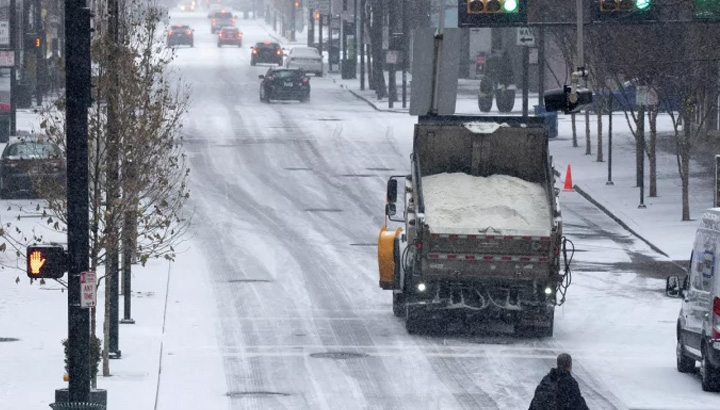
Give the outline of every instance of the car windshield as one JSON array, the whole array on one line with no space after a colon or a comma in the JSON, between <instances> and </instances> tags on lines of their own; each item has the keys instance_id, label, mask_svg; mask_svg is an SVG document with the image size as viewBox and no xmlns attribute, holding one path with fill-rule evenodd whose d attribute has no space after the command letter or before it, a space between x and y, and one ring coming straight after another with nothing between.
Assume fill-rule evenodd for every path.
<instances>
[{"instance_id":1,"label":"car windshield","mask_svg":"<svg viewBox=\"0 0 720 410\"><path fill-rule=\"evenodd\" d=\"M297 70L276 70L272 72L272 74L275 78L282 79L297 79L301 77L302 77L303 73L301 71Z\"/></svg>"},{"instance_id":2,"label":"car windshield","mask_svg":"<svg viewBox=\"0 0 720 410\"><path fill-rule=\"evenodd\" d=\"M185 30L190 29L190 27L186 25L176 25L171 27L172 30Z\"/></svg>"},{"instance_id":3,"label":"car windshield","mask_svg":"<svg viewBox=\"0 0 720 410\"><path fill-rule=\"evenodd\" d=\"M238 31L238 29L234 28L223 28L221 31L224 33L229 33L227 34L233 33L237 33Z\"/></svg>"},{"instance_id":4,"label":"car windshield","mask_svg":"<svg viewBox=\"0 0 720 410\"><path fill-rule=\"evenodd\" d=\"M219 12L215 13L215 18L217 18L228 19L233 17L232 13L228 12Z\"/></svg>"},{"instance_id":5,"label":"car windshield","mask_svg":"<svg viewBox=\"0 0 720 410\"><path fill-rule=\"evenodd\" d=\"M55 158L59 156L59 151L55 145L48 143L24 142L8 145L2 157L37 158Z\"/></svg>"}]
</instances>

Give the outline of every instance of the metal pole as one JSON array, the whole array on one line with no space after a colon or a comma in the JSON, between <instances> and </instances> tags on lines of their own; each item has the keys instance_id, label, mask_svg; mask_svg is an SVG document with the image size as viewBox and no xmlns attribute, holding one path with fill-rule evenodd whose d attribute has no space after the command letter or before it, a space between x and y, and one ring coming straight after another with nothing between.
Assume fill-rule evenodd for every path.
<instances>
[{"instance_id":1,"label":"metal pole","mask_svg":"<svg viewBox=\"0 0 720 410\"><path fill-rule=\"evenodd\" d=\"M106 222L109 229L106 260L106 278L107 284L106 306L109 318L108 325L109 329L108 352L110 358L121 358L121 353L119 346L119 225L120 218L117 214L119 194L119 160L120 134L118 112L118 102L116 98L119 93L119 82L117 62L117 55L120 51L119 30L119 7L118 0L109 0L108 5L110 15L109 32L113 49L109 54L110 82L109 96L107 98L108 155L107 176L108 190L106 194L106 202L107 214L110 220Z\"/></svg>"},{"instance_id":2,"label":"metal pole","mask_svg":"<svg viewBox=\"0 0 720 410\"><path fill-rule=\"evenodd\" d=\"M407 0L402 0L402 29L403 37L402 74L402 107L407 108L407 70L409 66L409 59L410 55L409 48L409 26L407 8L408 4Z\"/></svg>"},{"instance_id":3,"label":"metal pole","mask_svg":"<svg viewBox=\"0 0 720 410\"><path fill-rule=\"evenodd\" d=\"M360 53L360 90L365 90L365 49L364 38L365 18L366 20L365 11L365 0L360 0L360 21L358 49Z\"/></svg>"},{"instance_id":4,"label":"metal pole","mask_svg":"<svg viewBox=\"0 0 720 410\"><path fill-rule=\"evenodd\" d=\"M645 155L644 121L645 113L644 114L645 107L641 104L638 109L638 118L639 120L637 132L638 136L643 138L640 141L640 159L641 157L640 166L640 203L638 207L640 209L644 209L647 207L644 203L644 193Z\"/></svg>"},{"instance_id":5,"label":"metal pole","mask_svg":"<svg viewBox=\"0 0 720 410\"><path fill-rule=\"evenodd\" d=\"M529 47L523 45L522 58L522 70L523 74L522 107L522 117L527 118L529 114L528 110L529 106Z\"/></svg>"},{"instance_id":6,"label":"metal pole","mask_svg":"<svg viewBox=\"0 0 720 410\"><path fill-rule=\"evenodd\" d=\"M608 102L609 115L608 124L608 180L605 185L614 185L612 178L612 129L613 107L613 99L611 95Z\"/></svg>"},{"instance_id":7,"label":"metal pole","mask_svg":"<svg viewBox=\"0 0 720 410\"><path fill-rule=\"evenodd\" d=\"M309 12L308 31L307 42L307 46L310 47L314 47L314 41L315 37L314 32L315 28L314 15L314 10L310 7Z\"/></svg>"},{"instance_id":8,"label":"metal pole","mask_svg":"<svg viewBox=\"0 0 720 410\"><path fill-rule=\"evenodd\" d=\"M538 30L539 30L538 41L539 41L538 48L538 104L540 107L544 107L544 99L543 97L545 89L545 40L544 27L540 26Z\"/></svg>"},{"instance_id":9,"label":"metal pole","mask_svg":"<svg viewBox=\"0 0 720 410\"><path fill-rule=\"evenodd\" d=\"M319 52L322 58L323 54L323 23L324 15L320 13L319 18L319 33L318 31L319 37ZM328 71L329 73L329 68Z\"/></svg>"},{"instance_id":10,"label":"metal pole","mask_svg":"<svg viewBox=\"0 0 720 410\"><path fill-rule=\"evenodd\" d=\"M291 25L290 23L291 30L290 37L290 41L295 41L296 37L295 38L296 26L296 9L295 0L289 0L292 2L291 5Z\"/></svg>"},{"instance_id":11,"label":"metal pole","mask_svg":"<svg viewBox=\"0 0 720 410\"><path fill-rule=\"evenodd\" d=\"M440 56L442 55L443 37L445 14L445 7L440 7L439 20L437 33L434 40L434 68L433 77L431 114L437 114L439 102L438 100L439 90L439 86L440 64L441 66Z\"/></svg>"},{"instance_id":12,"label":"metal pole","mask_svg":"<svg viewBox=\"0 0 720 410\"><path fill-rule=\"evenodd\" d=\"M66 54L66 129L67 151L67 217L69 266L68 283L68 350L69 396L70 402L88 402L90 394L91 364L89 360L90 331L89 310L80 307L81 295L80 273L89 269L88 140L88 106L91 100L90 10L86 8L85 0L67 0L65 4Z\"/></svg>"},{"instance_id":13,"label":"metal pole","mask_svg":"<svg viewBox=\"0 0 720 410\"><path fill-rule=\"evenodd\" d=\"M17 131L16 98L17 84L17 65L19 60L17 32L18 31L17 22L17 11L16 0L10 0L10 9L9 24L10 38L9 40L11 49L14 53L14 64L10 70L10 103L11 107L10 120L10 135L16 135Z\"/></svg>"},{"instance_id":14,"label":"metal pole","mask_svg":"<svg viewBox=\"0 0 720 410\"><path fill-rule=\"evenodd\" d=\"M36 96L36 104L41 107L45 81L45 76L43 75L43 71L46 55L46 40L44 31L42 27L42 17L41 13L42 9L41 0L35 0L34 26L38 37L40 41L39 47L36 48Z\"/></svg>"}]
</instances>

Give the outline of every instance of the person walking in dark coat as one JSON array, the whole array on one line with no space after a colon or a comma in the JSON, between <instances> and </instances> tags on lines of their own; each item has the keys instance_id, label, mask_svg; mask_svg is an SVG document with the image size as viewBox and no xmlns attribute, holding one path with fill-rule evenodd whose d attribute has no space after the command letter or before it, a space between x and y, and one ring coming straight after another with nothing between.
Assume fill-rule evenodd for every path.
<instances>
[{"instance_id":1,"label":"person walking in dark coat","mask_svg":"<svg viewBox=\"0 0 720 410\"><path fill-rule=\"evenodd\" d=\"M587 404L582 396L577 382L573 377L571 373L572 369L572 358L568 353L562 353L557 358L557 368L553 368L542 380L535 390L535 394L528 410L589 410Z\"/></svg>"}]
</instances>

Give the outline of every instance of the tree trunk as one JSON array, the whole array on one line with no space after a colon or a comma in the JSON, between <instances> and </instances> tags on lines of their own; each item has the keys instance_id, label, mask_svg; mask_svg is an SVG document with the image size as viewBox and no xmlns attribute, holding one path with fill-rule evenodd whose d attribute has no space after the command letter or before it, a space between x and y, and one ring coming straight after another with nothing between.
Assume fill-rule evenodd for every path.
<instances>
[{"instance_id":1,"label":"tree trunk","mask_svg":"<svg viewBox=\"0 0 720 410\"><path fill-rule=\"evenodd\" d=\"M649 162L649 197L657 197L657 162L656 158L657 136L657 120L658 110L657 106L653 106L648 110L649 129L650 127L649 143L647 147L647 154Z\"/></svg>"},{"instance_id":2,"label":"tree trunk","mask_svg":"<svg viewBox=\"0 0 720 410\"><path fill-rule=\"evenodd\" d=\"M373 59L373 67L372 74L376 95L379 100L387 96L387 92L384 75L383 65L384 61L383 54L383 33L384 11L384 5L382 0L374 0L372 10L371 38Z\"/></svg>"},{"instance_id":3,"label":"tree trunk","mask_svg":"<svg viewBox=\"0 0 720 410\"><path fill-rule=\"evenodd\" d=\"M688 148L683 146L683 150L681 156L681 161L682 171L681 175L682 189L682 221L690 221L689 193L689 175L690 153Z\"/></svg>"},{"instance_id":4,"label":"tree trunk","mask_svg":"<svg viewBox=\"0 0 720 410\"><path fill-rule=\"evenodd\" d=\"M578 147L577 134L576 118L576 114L574 113L572 114L571 115L572 137L573 147Z\"/></svg>"},{"instance_id":5,"label":"tree trunk","mask_svg":"<svg viewBox=\"0 0 720 410\"><path fill-rule=\"evenodd\" d=\"M636 187L640 187L643 183L643 178L644 178L642 166L644 159L644 116L644 109L641 105L638 110L636 137Z\"/></svg>"},{"instance_id":6,"label":"tree trunk","mask_svg":"<svg viewBox=\"0 0 720 410\"><path fill-rule=\"evenodd\" d=\"M585 110L585 115L584 113L585 121L585 128L586 144L586 148L585 155L590 155L592 154L591 149L591 144L590 119L590 115L588 110Z\"/></svg>"},{"instance_id":7,"label":"tree trunk","mask_svg":"<svg viewBox=\"0 0 720 410\"><path fill-rule=\"evenodd\" d=\"M603 134L602 107L597 110L597 151L596 162L604 162L603 145Z\"/></svg>"}]
</instances>

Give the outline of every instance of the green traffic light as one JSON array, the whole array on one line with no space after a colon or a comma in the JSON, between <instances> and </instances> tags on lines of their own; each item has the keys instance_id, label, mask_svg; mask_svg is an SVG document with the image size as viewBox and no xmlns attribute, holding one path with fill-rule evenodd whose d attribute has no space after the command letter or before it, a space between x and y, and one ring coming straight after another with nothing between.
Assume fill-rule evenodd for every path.
<instances>
[{"instance_id":1,"label":"green traffic light","mask_svg":"<svg viewBox=\"0 0 720 410\"><path fill-rule=\"evenodd\" d=\"M650 5L651 0L635 0L636 6L636 8L640 10L644 10L648 8Z\"/></svg>"},{"instance_id":2,"label":"green traffic light","mask_svg":"<svg viewBox=\"0 0 720 410\"><path fill-rule=\"evenodd\" d=\"M506 13L512 13L517 11L519 6L518 1L519 0L505 0L503 3L503 8ZM650 1L648 0L639 0L642 1Z\"/></svg>"}]
</instances>

